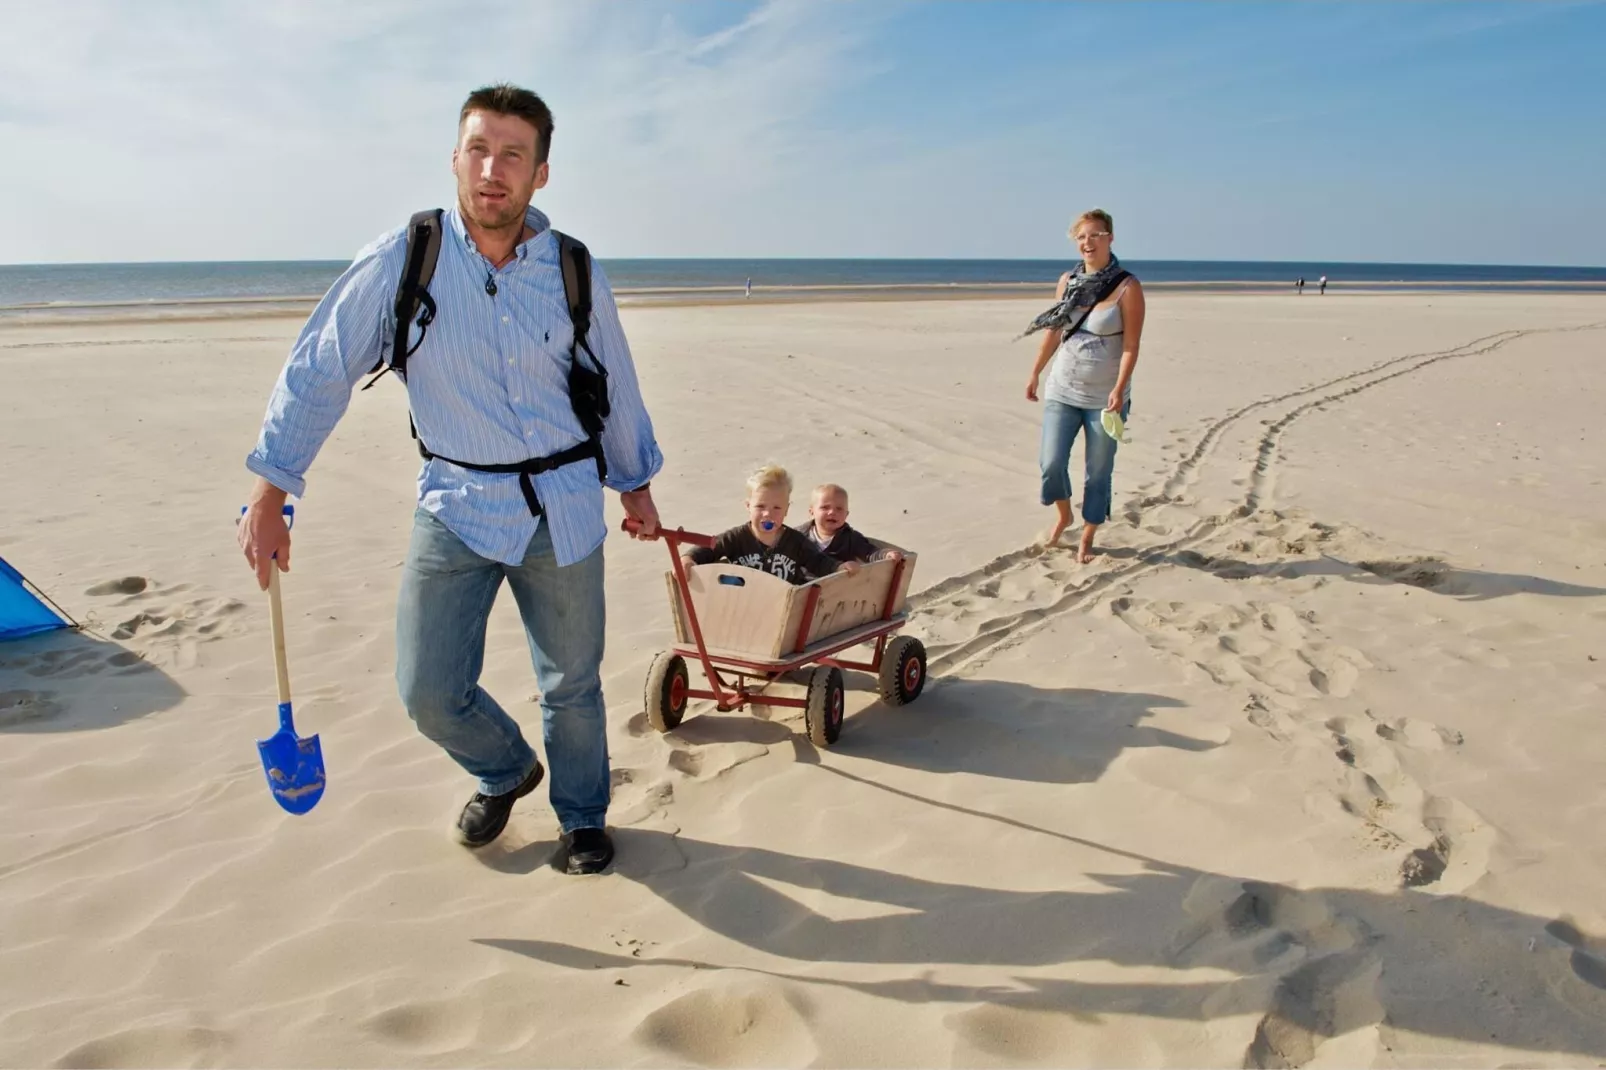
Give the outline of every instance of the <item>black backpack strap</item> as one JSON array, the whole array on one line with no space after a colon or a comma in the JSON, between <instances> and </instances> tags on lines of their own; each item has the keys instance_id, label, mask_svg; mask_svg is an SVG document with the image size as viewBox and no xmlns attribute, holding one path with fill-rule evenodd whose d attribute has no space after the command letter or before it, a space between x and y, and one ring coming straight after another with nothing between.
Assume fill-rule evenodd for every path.
<instances>
[{"instance_id":1,"label":"black backpack strap","mask_svg":"<svg viewBox=\"0 0 1606 1070\"><path fill-rule=\"evenodd\" d=\"M408 227L404 268L393 301L397 335L393 341L391 362L387 364L381 359L371 370L375 375L362 389L367 390L387 371L392 370L404 380L407 360L417 350L437 312L437 306L428 291L438 260L442 242L443 210L436 208L415 213L411 218ZM408 342L416 314L419 331L418 341L409 347Z\"/></svg>"},{"instance_id":2,"label":"black backpack strap","mask_svg":"<svg viewBox=\"0 0 1606 1070\"><path fill-rule=\"evenodd\" d=\"M575 238L554 230L574 336L569 383L570 404L594 448L599 481L606 482L607 468L601 444L601 435L611 410L608 394L608 370L587 343L593 307L591 258L587 247ZM589 359L590 367L581 361L579 354L583 350Z\"/></svg>"},{"instance_id":3,"label":"black backpack strap","mask_svg":"<svg viewBox=\"0 0 1606 1070\"><path fill-rule=\"evenodd\" d=\"M426 461L439 459L469 470L502 474L518 474L520 489L532 516L542 516L544 511L530 477L588 459L595 459L600 466L602 462L601 441L594 437L550 456L506 464L488 465L470 463L439 455L428 450L420 439L418 446L421 457Z\"/></svg>"},{"instance_id":4,"label":"black backpack strap","mask_svg":"<svg viewBox=\"0 0 1606 1070\"><path fill-rule=\"evenodd\" d=\"M582 349L595 360L587 341L592 311L591 272L590 257L587 247L576 239L561 232L553 231L557 241L566 297L574 331L576 349Z\"/></svg>"}]
</instances>

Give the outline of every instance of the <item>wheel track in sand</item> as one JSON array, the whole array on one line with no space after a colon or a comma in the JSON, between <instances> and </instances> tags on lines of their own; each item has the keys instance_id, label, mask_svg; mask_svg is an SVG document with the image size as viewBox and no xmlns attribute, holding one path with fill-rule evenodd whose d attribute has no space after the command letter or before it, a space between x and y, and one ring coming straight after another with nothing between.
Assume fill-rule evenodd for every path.
<instances>
[{"instance_id":1,"label":"wheel track in sand","mask_svg":"<svg viewBox=\"0 0 1606 1070\"><path fill-rule=\"evenodd\" d=\"M1202 460L1214 451L1224 431L1243 417L1257 410L1353 382L1408 362L1419 361L1432 362L1457 356L1471 355L1467 350L1490 343L1499 345L1531 332L1503 331L1450 349L1388 358L1367 367L1274 396L1258 399L1229 412L1209 425L1192 452L1179 463L1163 486L1159 497L1169 500L1175 498L1180 491L1194 482L1193 475ZM1351 391L1341 390L1335 394L1321 398L1314 405L1346 395ZM1407 371L1420 366L1413 364Z\"/></svg>"},{"instance_id":2,"label":"wheel track in sand","mask_svg":"<svg viewBox=\"0 0 1606 1070\"><path fill-rule=\"evenodd\" d=\"M983 621L974 635L955 642L930 644L932 671L950 675L975 667L995 652L1012 647L1048 622L1083 605L1111 587L1132 580L1167 563L1174 556L1266 506L1272 498L1283 436L1298 419L1325 405L1345 400L1375 386L1446 361L1488 354L1516 340L1534 335L1604 329L1606 322L1575 327L1501 331L1448 349L1389 358L1362 369L1244 405L1211 422L1191 451L1173 467L1160 492L1138 501L1136 521L1144 508L1179 504L1183 491L1197 483L1200 474L1232 426L1251 414L1293 401L1305 399L1267 424L1257 442L1243 500L1225 514L1197 518L1180 536L1128 550L1130 559L1098 571L1086 580L1054 583L1054 563L1043 548L1032 546L1005 553L970 572L942 580L909 599L912 614L944 616L943 609L968 600L988 600L1006 580L1035 569L1040 581L1024 585L1035 596L1049 588L1048 596Z\"/></svg>"}]
</instances>

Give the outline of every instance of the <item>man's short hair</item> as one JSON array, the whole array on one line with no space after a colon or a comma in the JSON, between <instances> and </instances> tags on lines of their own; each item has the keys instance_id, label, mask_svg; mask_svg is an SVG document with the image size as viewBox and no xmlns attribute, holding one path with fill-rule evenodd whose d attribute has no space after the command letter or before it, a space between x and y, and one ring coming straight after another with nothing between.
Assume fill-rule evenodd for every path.
<instances>
[{"instance_id":1,"label":"man's short hair","mask_svg":"<svg viewBox=\"0 0 1606 1070\"><path fill-rule=\"evenodd\" d=\"M532 125L537 130L536 161L541 164L548 160L554 126L553 114L543 100L533 92L508 83L499 83L478 88L468 96L460 112L460 126L473 111L485 111L501 115L518 117Z\"/></svg>"}]
</instances>

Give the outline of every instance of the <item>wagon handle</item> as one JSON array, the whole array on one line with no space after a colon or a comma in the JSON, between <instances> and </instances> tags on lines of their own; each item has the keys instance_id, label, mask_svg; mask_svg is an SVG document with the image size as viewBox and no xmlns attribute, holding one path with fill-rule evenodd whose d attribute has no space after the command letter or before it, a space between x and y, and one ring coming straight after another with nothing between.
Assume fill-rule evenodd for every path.
<instances>
[{"instance_id":1,"label":"wagon handle","mask_svg":"<svg viewBox=\"0 0 1606 1070\"><path fill-rule=\"evenodd\" d=\"M727 695L708 653L691 595L685 566L677 549L678 544L685 543L712 548L715 541L713 537L679 528L670 530L660 526L656 534L646 537L650 540L664 539L670 554L672 571L683 603L699 660L711 687L717 697L718 708L722 711L734 707L728 704L737 702L741 696L740 690ZM641 529L640 521L626 517L621 526L623 531L633 534Z\"/></svg>"},{"instance_id":2,"label":"wagon handle","mask_svg":"<svg viewBox=\"0 0 1606 1070\"><path fill-rule=\"evenodd\" d=\"M661 538L670 543L671 548L680 543L685 543L699 547L712 548L715 542L714 536L688 531L682 528L668 529L660 526L655 534L642 537L648 541ZM622 521L621 530L631 534L639 532L642 526L639 520L627 517Z\"/></svg>"}]
</instances>

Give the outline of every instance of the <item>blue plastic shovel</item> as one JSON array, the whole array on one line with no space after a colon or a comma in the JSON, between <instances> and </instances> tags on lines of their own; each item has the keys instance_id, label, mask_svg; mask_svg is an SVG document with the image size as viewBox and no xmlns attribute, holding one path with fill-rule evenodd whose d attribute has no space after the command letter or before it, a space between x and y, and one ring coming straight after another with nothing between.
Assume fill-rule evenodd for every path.
<instances>
[{"instance_id":1,"label":"blue plastic shovel","mask_svg":"<svg viewBox=\"0 0 1606 1070\"><path fill-rule=\"evenodd\" d=\"M294 726L286 654L278 567L270 567L268 589L278 697L279 731L266 740L258 740L257 745L271 793L281 807L292 814L305 814L315 806L324 792L326 779L319 737L298 738ZM283 511L293 524L294 507L286 504Z\"/></svg>"}]
</instances>

